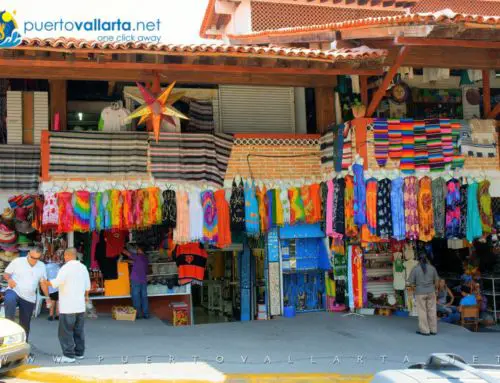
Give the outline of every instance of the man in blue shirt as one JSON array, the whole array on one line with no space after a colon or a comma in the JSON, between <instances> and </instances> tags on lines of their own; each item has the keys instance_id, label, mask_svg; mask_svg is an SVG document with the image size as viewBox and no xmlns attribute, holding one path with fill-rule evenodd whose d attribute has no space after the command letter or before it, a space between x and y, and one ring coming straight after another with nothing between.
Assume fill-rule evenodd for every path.
<instances>
[{"instance_id":1,"label":"man in blue shirt","mask_svg":"<svg viewBox=\"0 0 500 383\"><path fill-rule=\"evenodd\" d=\"M459 310L461 313L463 305L464 306L473 306L477 304L476 296L475 295L471 293L471 289L470 287L466 285L467 286L462 286L461 290L462 298L460 301Z\"/></svg>"}]
</instances>

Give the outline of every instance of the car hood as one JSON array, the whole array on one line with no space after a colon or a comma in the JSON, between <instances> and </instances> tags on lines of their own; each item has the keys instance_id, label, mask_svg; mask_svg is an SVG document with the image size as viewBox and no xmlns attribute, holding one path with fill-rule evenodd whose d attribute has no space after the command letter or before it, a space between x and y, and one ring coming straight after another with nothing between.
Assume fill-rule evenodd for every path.
<instances>
[{"instance_id":1,"label":"car hood","mask_svg":"<svg viewBox=\"0 0 500 383\"><path fill-rule=\"evenodd\" d=\"M15 334L17 334L24 331L23 328L16 323L10 320L4 318L0 318L0 337L3 337Z\"/></svg>"}]
</instances>

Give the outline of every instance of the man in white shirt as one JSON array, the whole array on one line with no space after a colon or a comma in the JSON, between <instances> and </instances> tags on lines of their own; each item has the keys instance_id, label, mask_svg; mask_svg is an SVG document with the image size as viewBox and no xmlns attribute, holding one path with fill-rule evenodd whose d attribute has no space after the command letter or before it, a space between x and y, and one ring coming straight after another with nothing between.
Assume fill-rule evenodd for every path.
<instances>
[{"instance_id":1,"label":"man in white shirt","mask_svg":"<svg viewBox=\"0 0 500 383\"><path fill-rule=\"evenodd\" d=\"M84 336L84 319L90 286L90 277L87 269L77 258L77 254L76 249L70 248L65 251L64 256L65 263L60 270L54 280L45 282L47 287L51 286L59 289L59 309L60 315L58 335L63 353L62 362L69 363L75 362L75 358L80 359L84 358L85 345Z\"/></svg>"},{"instance_id":2,"label":"man in white shirt","mask_svg":"<svg viewBox=\"0 0 500 383\"><path fill-rule=\"evenodd\" d=\"M19 305L19 321L26 333L26 339L28 339L31 319L36 302L38 285L40 285L46 297L48 297L48 289L44 283L47 277L45 265L40 261L41 253L41 249L32 249L26 257L19 257L10 262L4 273L4 277L8 284L8 288L5 293L5 318L15 321L16 309Z\"/></svg>"}]
</instances>

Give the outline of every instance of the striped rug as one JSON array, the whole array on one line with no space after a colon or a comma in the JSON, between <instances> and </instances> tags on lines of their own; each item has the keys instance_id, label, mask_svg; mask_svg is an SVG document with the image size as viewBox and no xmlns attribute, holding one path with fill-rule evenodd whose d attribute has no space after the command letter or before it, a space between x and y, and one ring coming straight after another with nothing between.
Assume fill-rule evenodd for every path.
<instances>
[{"instance_id":1,"label":"striped rug","mask_svg":"<svg viewBox=\"0 0 500 383\"><path fill-rule=\"evenodd\" d=\"M413 174L415 170L415 144L414 127L414 123L412 119L401 119L402 143L402 156L400 162L400 169L403 173L408 174Z\"/></svg>"},{"instance_id":2,"label":"striped rug","mask_svg":"<svg viewBox=\"0 0 500 383\"><path fill-rule=\"evenodd\" d=\"M40 147L37 145L11 145L0 145L0 189L5 190L17 190L25 192L38 191L40 171Z\"/></svg>"},{"instance_id":3,"label":"striped rug","mask_svg":"<svg viewBox=\"0 0 500 383\"><path fill-rule=\"evenodd\" d=\"M401 124L399 119L392 119L388 121L389 148L389 158L397 160L401 158L403 146L402 145L402 137Z\"/></svg>"},{"instance_id":4,"label":"striped rug","mask_svg":"<svg viewBox=\"0 0 500 383\"><path fill-rule=\"evenodd\" d=\"M441 136L441 132L439 123L439 119L425 119L425 124L427 140L427 149L429 157L429 164L431 172L436 172L444 170L444 161L442 145Z\"/></svg>"},{"instance_id":5,"label":"striped rug","mask_svg":"<svg viewBox=\"0 0 500 383\"><path fill-rule=\"evenodd\" d=\"M415 121L414 124L415 148L415 166L417 170L425 171L429 171L429 156L427 148L427 144L426 127L424 121Z\"/></svg>"},{"instance_id":6,"label":"striped rug","mask_svg":"<svg viewBox=\"0 0 500 383\"><path fill-rule=\"evenodd\" d=\"M151 171L154 178L161 181L193 181L206 182L218 186L223 186L226 171L234 140L233 136L228 134L197 134L161 133L158 143L152 141L150 151L151 167Z\"/></svg>"},{"instance_id":7,"label":"striped rug","mask_svg":"<svg viewBox=\"0 0 500 383\"><path fill-rule=\"evenodd\" d=\"M50 132L50 175L66 175L73 174L95 176L100 175L143 174L147 174L148 150L148 134L139 132Z\"/></svg>"},{"instance_id":8,"label":"striped rug","mask_svg":"<svg viewBox=\"0 0 500 383\"><path fill-rule=\"evenodd\" d=\"M444 161L445 165L450 164L453 159L453 149L452 128L450 119L440 119L441 139L443 147L443 153Z\"/></svg>"},{"instance_id":9,"label":"striped rug","mask_svg":"<svg viewBox=\"0 0 500 383\"><path fill-rule=\"evenodd\" d=\"M389 149L389 142L388 123L387 119L374 118L374 132L375 152L375 156L377 163L380 167L385 167L387 162Z\"/></svg>"},{"instance_id":10,"label":"striped rug","mask_svg":"<svg viewBox=\"0 0 500 383\"><path fill-rule=\"evenodd\" d=\"M321 166L328 169L332 168L334 169L336 168L335 164L340 163L339 158L339 146L338 142L339 138L339 132L343 132L342 125L336 125L332 124L328 129L328 132L322 135L319 141L320 146L321 162ZM337 170L340 171L341 169ZM341 157L341 151L340 154Z\"/></svg>"},{"instance_id":11,"label":"striped rug","mask_svg":"<svg viewBox=\"0 0 500 383\"><path fill-rule=\"evenodd\" d=\"M452 132L453 148L453 152L452 169L463 168L465 160L465 157L462 155L460 147L460 134L462 127L462 123L465 121L455 120L451 121Z\"/></svg>"}]
</instances>

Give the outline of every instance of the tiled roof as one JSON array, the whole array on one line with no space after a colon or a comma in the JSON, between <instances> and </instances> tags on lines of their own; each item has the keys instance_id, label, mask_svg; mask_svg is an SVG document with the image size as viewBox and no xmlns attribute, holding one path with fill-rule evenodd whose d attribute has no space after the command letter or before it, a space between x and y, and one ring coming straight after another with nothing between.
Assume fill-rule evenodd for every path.
<instances>
[{"instance_id":1,"label":"tiled roof","mask_svg":"<svg viewBox=\"0 0 500 383\"><path fill-rule=\"evenodd\" d=\"M119 43L101 42L67 38L49 38L45 39L33 38L25 38L20 46L14 49L23 49L23 47L51 48L57 51L84 51L88 50L118 53L132 51L136 53L153 54L157 52L174 55L190 55L195 54L212 56L216 55L225 56L277 58L291 58L330 61L344 61L364 59L377 59L387 56L386 50L363 47L348 49L324 50L300 48L269 46L270 47L245 45L189 44L190 45L178 44L126 43Z\"/></svg>"},{"instance_id":2,"label":"tiled roof","mask_svg":"<svg viewBox=\"0 0 500 383\"><path fill-rule=\"evenodd\" d=\"M474 0L421 0L418 4L411 9L411 13L433 13L445 9L449 9L456 13L487 16L500 16L500 1Z\"/></svg>"},{"instance_id":3,"label":"tiled roof","mask_svg":"<svg viewBox=\"0 0 500 383\"><path fill-rule=\"evenodd\" d=\"M252 27L252 31L263 31L284 28L340 22L347 20L354 20L372 17L378 17L400 15L404 12L395 10L389 11L357 8L359 9L307 5L301 4L279 3L252 2L252 10L251 15Z\"/></svg>"},{"instance_id":4,"label":"tiled roof","mask_svg":"<svg viewBox=\"0 0 500 383\"><path fill-rule=\"evenodd\" d=\"M207 8L206 9L200 30L200 34L199 32L200 37L205 38L211 38L218 39L223 38L221 37L223 36L219 35L208 34L207 31L211 26L211 25L214 21L215 11L215 4L216 0L208 0Z\"/></svg>"},{"instance_id":5,"label":"tiled roof","mask_svg":"<svg viewBox=\"0 0 500 383\"><path fill-rule=\"evenodd\" d=\"M407 14L396 16L371 18L332 23L311 25L254 32L248 34L234 35L229 35L228 38L241 42L250 42L259 37L295 36L313 33L332 32L358 28L403 25L408 25L457 24L466 22L473 24L485 24L493 26L496 28L500 26L500 17L494 16L482 16L463 14L458 14L451 12L437 12L433 14ZM258 41L263 43L265 41Z\"/></svg>"}]
</instances>

